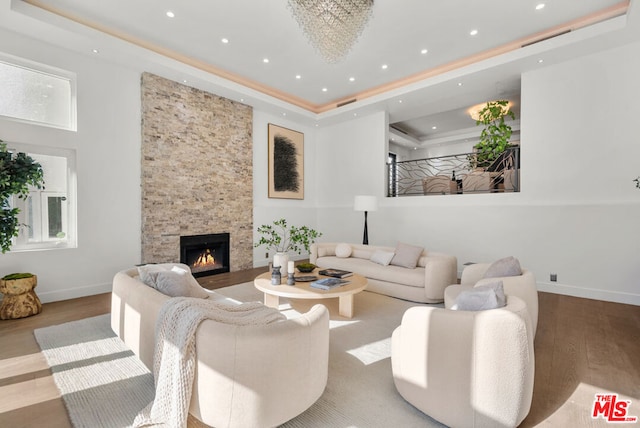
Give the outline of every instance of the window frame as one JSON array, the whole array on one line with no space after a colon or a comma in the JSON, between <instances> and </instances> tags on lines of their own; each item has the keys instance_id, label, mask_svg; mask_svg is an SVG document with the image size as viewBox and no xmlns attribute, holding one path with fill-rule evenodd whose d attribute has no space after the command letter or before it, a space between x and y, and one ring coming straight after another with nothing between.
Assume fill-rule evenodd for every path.
<instances>
[{"instance_id":1,"label":"window frame","mask_svg":"<svg viewBox=\"0 0 640 428\"><path fill-rule=\"evenodd\" d=\"M0 51L0 62L4 63L8 65L37 72L58 78L68 80L70 85L69 125L67 126L10 116L0 114L0 118L12 121L58 129L62 129L77 132L77 74L69 71L5 53Z\"/></svg>"},{"instance_id":2,"label":"window frame","mask_svg":"<svg viewBox=\"0 0 640 428\"><path fill-rule=\"evenodd\" d=\"M38 233L43 238L38 241L31 240L25 227L20 227L19 237L14 237L11 252L21 252L39 250L62 249L77 248L77 186L76 151L72 149L50 147L4 141L10 149L29 154L62 157L66 158L66 192L52 191L47 191L45 178L44 189L33 189L30 195L34 208L37 204L41 217L34 221L34 229L38 229ZM45 202L46 198L52 196L62 196L67 197L66 218L62 219L62 223L66 224L67 230L65 238L50 238L45 227L48 223L44 217L48 212L48 206ZM26 223L27 212L24 208L28 200L19 200L17 196L13 196L11 202L12 206L18 206L21 210L18 216L20 225Z\"/></svg>"}]
</instances>

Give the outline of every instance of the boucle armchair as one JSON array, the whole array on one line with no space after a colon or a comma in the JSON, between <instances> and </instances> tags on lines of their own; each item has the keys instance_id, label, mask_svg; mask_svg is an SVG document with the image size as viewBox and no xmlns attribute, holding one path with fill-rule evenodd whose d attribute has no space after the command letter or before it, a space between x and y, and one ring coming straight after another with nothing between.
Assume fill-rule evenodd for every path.
<instances>
[{"instance_id":1,"label":"boucle armchair","mask_svg":"<svg viewBox=\"0 0 640 428\"><path fill-rule=\"evenodd\" d=\"M502 281L505 295L514 295L522 299L526 304L530 315L534 337L537 331L538 317L538 296L536 282L534 274L529 270L523 268L521 275L515 276L487 278L483 278L485 273L492 264L486 263L478 263L466 266L462 273L460 284L452 285L446 288L444 293L445 307L449 309L453 306L457 297L461 291L470 289L475 285L481 285L486 281L493 281L498 280Z\"/></svg>"},{"instance_id":2,"label":"boucle armchair","mask_svg":"<svg viewBox=\"0 0 640 428\"><path fill-rule=\"evenodd\" d=\"M507 296L507 305L501 308L482 311L459 311L430 307L414 307L407 310L403 316L401 325L393 332L391 361L395 386L404 399L423 412L444 424L453 427L514 427L521 423L530 410L533 388L535 363L531 323L525 303L516 296Z\"/></svg>"},{"instance_id":3,"label":"boucle armchair","mask_svg":"<svg viewBox=\"0 0 640 428\"><path fill-rule=\"evenodd\" d=\"M239 326L207 320L203 321L196 331L196 369L189 412L207 425L218 427L270 427L279 425L303 412L321 396L325 389L328 375L329 319L328 309L321 305L315 305L310 311L297 317L269 324ZM144 284L137 275L136 268L116 273L113 282L111 317L111 328L153 373L154 331L159 311L169 297ZM234 301L218 293L207 290L210 299Z\"/></svg>"}]
</instances>

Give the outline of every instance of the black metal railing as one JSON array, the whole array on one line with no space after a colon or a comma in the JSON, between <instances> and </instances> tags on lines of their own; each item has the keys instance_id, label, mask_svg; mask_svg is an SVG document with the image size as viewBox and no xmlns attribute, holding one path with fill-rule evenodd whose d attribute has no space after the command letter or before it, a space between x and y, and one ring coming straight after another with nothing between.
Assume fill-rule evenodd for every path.
<instances>
[{"instance_id":1,"label":"black metal railing","mask_svg":"<svg viewBox=\"0 0 640 428\"><path fill-rule=\"evenodd\" d=\"M509 148L492 162L481 166L476 153L468 153L407 161L387 163L388 184L387 197L403 196L482 193L497 193L520 192L520 151L518 146Z\"/></svg>"}]
</instances>

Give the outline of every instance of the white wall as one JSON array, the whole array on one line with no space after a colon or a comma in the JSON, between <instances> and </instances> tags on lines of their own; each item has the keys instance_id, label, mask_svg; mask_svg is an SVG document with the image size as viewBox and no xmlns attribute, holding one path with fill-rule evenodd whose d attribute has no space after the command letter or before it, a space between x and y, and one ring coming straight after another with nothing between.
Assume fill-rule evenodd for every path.
<instances>
[{"instance_id":1,"label":"white wall","mask_svg":"<svg viewBox=\"0 0 640 428\"><path fill-rule=\"evenodd\" d=\"M346 123L320 128L317 134L317 146L316 157L318 176L318 226L324 234L323 241L328 242L333 241L362 242L364 213L353 211L354 195L376 195L382 201L386 188L385 177L387 153L387 139L388 119L385 112L378 112L365 117L357 118ZM370 213L370 230L376 226L375 213Z\"/></svg>"},{"instance_id":2,"label":"white wall","mask_svg":"<svg viewBox=\"0 0 640 428\"><path fill-rule=\"evenodd\" d=\"M28 271L38 275L37 293L43 302L58 300L110 291L114 272L140 262L140 74L87 56L83 56L0 29L0 51L77 73L78 131L74 132L26 124L0 118L0 139L39 146L59 147L76 150L78 193L78 249L38 251L0 254L0 275L16 272Z\"/></svg>"},{"instance_id":3,"label":"white wall","mask_svg":"<svg viewBox=\"0 0 640 428\"><path fill-rule=\"evenodd\" d=\"M640 226L640 192L631 181L640 174L640 152L635 121L639 116L640 70L639 43L525 74L522 80L522 192L510 194L419 196L400 198L381 198L380 210L369 215L369 243L394 246L399 241L422 245L428 249L446 252L458 256L459 269L468 261L490 261L512 254L535 273L540 290L640 305ZM319 182L318 226L326 233L325 241L360 242L362 231L361 213L353 213L351 196L362 191L382 196L384 186L382 182L385 139L370 134L385 125L385 116L379 114L322 130L318 136L318 168L328 171ZM550 272L558 275L558 283L549 282ZM329 173L330 160L335 151L338 155Z\"/></svg>"},{"instance_id":4,"label":"white wall","mask_svg":"<svg viewBox=\"0 0 640 428\"><path fill-rule=\"evenodd\" d=\"M316 145L316 128L302 125L293 121L255 109L253 113L253 171L254 193L253 221L254 227L254 243L260 239L256 231L257 227L264 224L270 224L275 220L284 218L292 225L301 226L305 225L312 228L316 228L317 173L315 157ZM268 198L268 123L270 123L304 133L304 200ZM254 248L254 266L266 266L273 257L273 252L263 247ZM295 260L308 258L308 253L299 255L292 251L290 259ZM265 257L268 251L269 258Z\"/></svg>"}]
</instances>

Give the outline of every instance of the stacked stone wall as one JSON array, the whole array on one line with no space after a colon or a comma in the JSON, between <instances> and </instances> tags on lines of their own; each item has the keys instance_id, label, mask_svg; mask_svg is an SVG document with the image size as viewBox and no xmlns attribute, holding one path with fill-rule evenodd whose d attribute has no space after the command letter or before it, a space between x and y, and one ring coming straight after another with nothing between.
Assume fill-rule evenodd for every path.
<instances>
[{"instance_id":1,"label":"stacked stone wall","mask_svg":"<svg viewBox=\"0 0 640 428\"><path fill-rule=\"evenodd\" d=\"M230 232L230 263L231 271L253 268L253 218L252 107L148 73L143 73L141 80L142 92L142 151L141 155L142 211L142 263L180 262L179 240L181 235L193 235Z\"/></svg>"}]
</instances>

